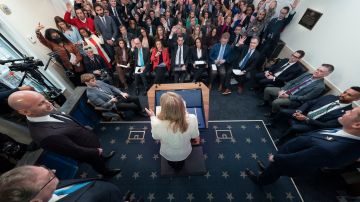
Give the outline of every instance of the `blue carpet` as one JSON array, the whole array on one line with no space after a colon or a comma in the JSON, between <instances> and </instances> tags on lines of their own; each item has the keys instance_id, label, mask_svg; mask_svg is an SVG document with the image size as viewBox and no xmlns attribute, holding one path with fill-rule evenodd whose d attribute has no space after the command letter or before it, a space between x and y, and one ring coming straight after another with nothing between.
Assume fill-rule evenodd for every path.
<instances>
[{"instance_id":1,"label":"blue carpet","mask_svg":"<svg viewBox=\"0 0 360 202\"><path fill-rule=\"evenodd\" d=\"M122 168L122 173L110 180L119 187L121 191L125 193L129 190L135 193L136 198L142 197L147 201L250 201L303 201L290 178L283 177L273 185L260 187L251 182L244 172L247 167L258 171L256 160L260 159L266 164L268 154L275 153L276 149L262 121L210 121L208 130L201 130L201 136L206 167L208 172L205 176L177 177L160 177L160 167L159 142L153 140L151 136L151 130L149 122L117 123L103 123L98 126L95 131L100 137L103 146L107 151L114 150L118 153L110 161L108 166ZM79 177L97 177L96 173L87 165L80 165Z\"/></svg>"}]
</instances>

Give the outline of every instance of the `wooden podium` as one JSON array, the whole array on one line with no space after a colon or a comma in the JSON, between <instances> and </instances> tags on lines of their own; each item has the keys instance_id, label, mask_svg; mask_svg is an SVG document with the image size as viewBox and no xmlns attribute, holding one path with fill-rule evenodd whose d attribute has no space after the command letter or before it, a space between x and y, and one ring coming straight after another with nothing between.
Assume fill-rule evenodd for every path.
<instances>
[{"instance_id":1,"label":"wooden podium","mask_svg":"<svg viewBox=\"0 0 360 202\"><path fill-rule=\"evenodd\" d=\"M169 91L186 90L200 90L201 92L202 107L204 114L205 118L205 122L206 128L208 128L209 108L209 90L206 85L201 82L197 82L199 83L185 83L165 84L155 84L148 90L147 94L148 98L149 108L155 112L156 91Z\"/></svg>"}]
</instances>

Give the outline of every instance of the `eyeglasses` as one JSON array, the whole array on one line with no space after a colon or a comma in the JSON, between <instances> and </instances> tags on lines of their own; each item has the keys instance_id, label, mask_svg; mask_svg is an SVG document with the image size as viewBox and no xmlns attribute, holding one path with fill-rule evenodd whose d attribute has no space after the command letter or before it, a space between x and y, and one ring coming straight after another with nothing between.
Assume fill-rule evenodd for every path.
<instances>
[{"instance_id":1,"label":"eyeglasses","mask_svg":"<svg viewBox=\"0 0 360 202\"><path fill-rule=\"evenodd\" d=\"M299 56L295 56L297 55L293 54L291 56L298 59L301 57Z\"/></svg>"},{"instance_id":2,"label":"eyeglasses","mask_svg":"<svg viewBox=\"0 0 360 202\"><path fill-rule=\"evenodd\" d=\"M87 50L92 50L92 48L91 47L87 47L83 49L86 51Z\"/></svg>"},{"instance_id":3,"label":"eyeglasses","mask_svg":"<svg viewBox=\"0 0 360 202\"><path fill-rule=\"evenodd\" d=\"M56 174L55 176L56 170L54 169L50 169L45 166L39 166L41 167L47 170L48 170L49 179L48 182L43 185L40 190L33 195L32 199L36 197L39 193L41 193L42 190L56 178Z\"/></svg>"}]
</instances>

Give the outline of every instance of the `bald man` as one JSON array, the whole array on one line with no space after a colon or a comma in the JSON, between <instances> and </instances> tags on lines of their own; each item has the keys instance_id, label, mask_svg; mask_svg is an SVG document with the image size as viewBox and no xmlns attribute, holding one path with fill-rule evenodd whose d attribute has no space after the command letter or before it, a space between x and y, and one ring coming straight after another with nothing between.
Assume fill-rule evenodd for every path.
<instances>
[{"instance_id":1,"label":"bald man","mask_svg":"<svg viewBox=\"0 0 360 202\"><path fill-rule=\"evenodd\" d=\"M119 169L110 169L105 166L105 161L111 158L116 153L112 151L108 155L104 155L98 137L90 130L84 127L70 117L66 115L56 113L52 104L40 93L33 91L19 91L11 94L8 99L9 106L16 110L21 114L26 116L28 120L28 125L32 139L45 150L51 151L72 158L81 162L85 162L91 165L94 169L105 177L111 177L122 171Z\"/></svg>"},{"instance_id":2,"label":"bald man","mask_svg":"<svg viewBox=\"0 0 360 202\"><path fill-rule=\"evenodd\" d=\"M146 75L149 70L150 60L150 53L148 48L143 48L139 38L135 38L133 42L133 46L132 48L134 57L135 71L135 77L136 95L139 95L140 89L140 80L142 81L144 88L143 96L144 95L146 95L148 87L147 78L146 80Z\"/></svg>"}]
</instances>

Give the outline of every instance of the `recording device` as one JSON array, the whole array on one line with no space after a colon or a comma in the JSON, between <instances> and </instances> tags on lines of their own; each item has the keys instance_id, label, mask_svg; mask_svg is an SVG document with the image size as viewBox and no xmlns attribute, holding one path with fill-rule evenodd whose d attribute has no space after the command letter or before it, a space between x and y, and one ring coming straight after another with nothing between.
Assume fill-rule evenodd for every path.
<instances>
[{"instance_id":1,"label":"recording device","mask_svg":"<svg viewBox=\"0 0 360 202\"><path fill-rule=\"evenodd\" d=\"M44 64L41 60L37 59L35 61L34 57L25 57L20 59L6 60L0 60L0 65L4 65L8 63L12 63L7 67L12 71L21 72L25 72L18 86L22 86L26 77L28 79L30 80L34 83L45 88L45 92L41 92L49 99L55 101L60 105L62 105L66 100L66 98L61 94L61 90L55 87L55 85L42 74L39 69L39 66L44 66ZM49 65L52 58L51 56L45 66L44 71L46 71L46 70Z\"/></svg>"}]
</instances>

